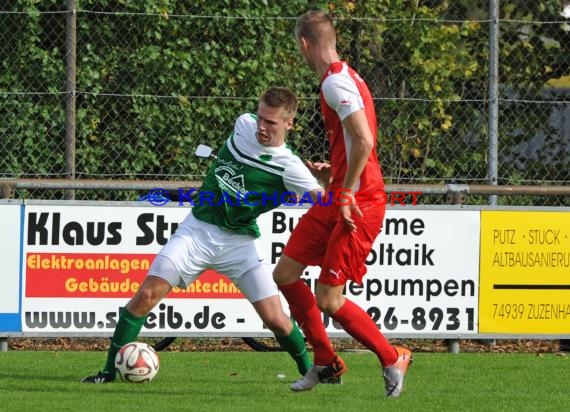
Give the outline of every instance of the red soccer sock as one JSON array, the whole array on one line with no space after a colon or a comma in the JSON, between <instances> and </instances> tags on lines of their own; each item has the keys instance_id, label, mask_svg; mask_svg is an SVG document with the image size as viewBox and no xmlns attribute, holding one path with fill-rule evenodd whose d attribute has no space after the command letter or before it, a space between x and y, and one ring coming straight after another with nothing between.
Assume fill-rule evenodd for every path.
<instances>
[{"instance_id":1,"label":"red soccer sock","mask_svg":"<svg viewBox=\"0 0 570 412\"><path fill-rule=\"evenodd\" d=\"M314 363L321 366L328 365L334 361L336 354L329 340L323 324L320 310L318 309L314 295L304 281L300 279L292 284L278 286L290 306L291 314L303 331L308 341L312 345L314 352Z\"/></svg>"},{"instance_id":2,"label":"red soccer sock","mask_svg":"<svg viewBox=\"0 0 570 412\"><path fill-rule=\"evenodd\" d=\"M343 326L344 330L355 339L377 355L383 367L391 365L397 361L398 356L395 348L391 345L380 331L377 326L368 314L361 308L350 300L346 299L344 305L332 315L332 318Z\"/></svg>"}]
</instances>

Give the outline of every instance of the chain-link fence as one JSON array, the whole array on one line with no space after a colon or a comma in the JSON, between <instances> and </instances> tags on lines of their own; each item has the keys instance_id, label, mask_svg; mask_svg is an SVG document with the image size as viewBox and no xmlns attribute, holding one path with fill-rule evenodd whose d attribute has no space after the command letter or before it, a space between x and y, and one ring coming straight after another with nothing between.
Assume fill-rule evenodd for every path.
<instances>
[{"instance_id":1,"label":"chain-link fence","mask_svg":"<svg viewBox=\"0 0 570 412\"><path fill-rule=\"evenodd\" d=\"M219 148L231 131L235 119L242 112L255 111L258 94L273 84L294 88L301 100L296 126L289 136L289 144L305 158L326 159L327 151L318 104L318 79L309 71L296 50L294 31L296 17L307 9L307 2L196 2L192 5L173 0L130 2L103 0L35 1L14 0L0 12L0 178L62 178L200 180L209 164L192 155L199 142ZM498 19L493 18L493 1L381 1L373 2L334 1L325 3L315 2L310 7L327 7L337 22L339 54L351 63L367 81L376 99L379 127L378 150L387 183L452 183L475 184L495 181L499 184L568 185L570 174L570 21L560 1L527 2L522 0L498 2ZM77 191L76 198L132 199L135 193ZM17 191L16 197L49 198L63 196L63 192ZM568 205L568 198L559 197L552 204Z\"/></svg>"}]
</instances>

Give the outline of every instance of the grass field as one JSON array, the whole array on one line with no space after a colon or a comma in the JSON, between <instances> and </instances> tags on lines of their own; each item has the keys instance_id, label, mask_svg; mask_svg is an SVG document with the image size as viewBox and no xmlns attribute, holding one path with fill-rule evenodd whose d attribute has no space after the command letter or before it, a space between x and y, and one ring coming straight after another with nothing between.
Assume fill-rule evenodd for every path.
<instances>
[{"instance_id":1,"label":"grass field","mask_svg":"<svg viewBox=\"0 0 570 412\"><path fill-rule=\"evenodd\" d=\"M104 359L104 352L9 351L0 353L0 411L136 411L368 411L390 410L395 411L565 411L570 405L570 357L553 354L544 354L416 353L414 362L407 376L405 392L399 399L386 399L377 361L369 352L342 352L349 368L342 385L319 385L310 392L292 393L287 384L297 377L292 363L284 352L169 352L159 353L162 368L153 382L145 384L116 383L103 385L81 384L79 378L97 371ZM278 379L279 374L287 375L284 379Z\"/></svg>"}]
</instances>

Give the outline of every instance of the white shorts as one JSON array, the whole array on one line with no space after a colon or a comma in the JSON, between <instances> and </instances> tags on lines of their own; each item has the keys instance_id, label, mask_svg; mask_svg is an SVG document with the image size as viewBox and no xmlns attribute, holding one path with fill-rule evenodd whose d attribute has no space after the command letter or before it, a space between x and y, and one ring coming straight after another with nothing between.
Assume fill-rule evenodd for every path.
<instances>
[{"instance_id":1,"label":"white shorts","mask_svg":"<svg viewBox=\"0 0 570 412\"><path fill-rule=\"evenodd\" d=\"M271 268L265 261L258 248L259 239L248 235L238 234L223 230L217 226L198 220L190 212L155 258L149 270L149 275L160 277L169 282L173 287L178 286L185 289L207 269L212 269L229 278L252 303L278 294L277 286L273 280Z\"/></svg>"}]
</instances>

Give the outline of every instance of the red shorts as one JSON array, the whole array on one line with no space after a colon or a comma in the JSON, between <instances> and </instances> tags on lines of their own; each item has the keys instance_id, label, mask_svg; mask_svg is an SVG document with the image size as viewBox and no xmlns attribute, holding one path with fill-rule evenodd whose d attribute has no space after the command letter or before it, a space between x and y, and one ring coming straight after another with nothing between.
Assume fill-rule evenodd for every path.
<instances>
[{"instance_id":1,"label":"red shorts","mask_svg":"<svg viewBox=\"0 0 570 412\"><path fill-rule=\"evenodd\" d=\"M316 204L305 213L293 231L284 250L284 254L302 264L309 266L321 266L321 272L318 282L331 286L344 285L349 279L362 285L362 279L367 270L365 262L374 241L380 232L385 212L385 206L368 202L358 203L364 217L360 217L353 213L352 217L356 224L357 228L356 232L350 232L346 226L340 214L338 206L333 204L327 206Z\"/></svg>"}]
</instances>

